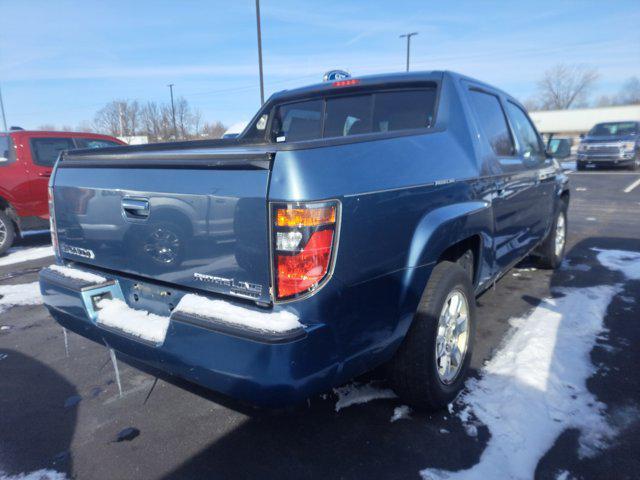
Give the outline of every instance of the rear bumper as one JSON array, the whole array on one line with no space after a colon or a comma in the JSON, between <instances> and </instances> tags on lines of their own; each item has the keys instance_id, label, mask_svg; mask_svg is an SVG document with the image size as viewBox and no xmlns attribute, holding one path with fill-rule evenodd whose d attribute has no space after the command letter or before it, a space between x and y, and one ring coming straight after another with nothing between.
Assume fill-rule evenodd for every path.
<instances>
[{"instance_id":1,"label":"rear bumper","mask_svg":"<svg viewBox=\"0 0 640 480\"><path fill-rule=\"evenodd\" d=\"M103 327L94 320L86 302L87 294L117 283L119 279L110 279L102 285L89 285L81 281L62 277L46 269L40 275L40 284L44 302L54 319L66 328L155 368L203 386L248 404L264 407L280 407L298 403L312 395L327 390L333 386L339 365L337 347L329 328L317 323L297 330L277 334L252 331L206 320L177 312L172 314L165 339L161 344L154 344L138 339L119 331Z\"/></svg>"}]
</instances>

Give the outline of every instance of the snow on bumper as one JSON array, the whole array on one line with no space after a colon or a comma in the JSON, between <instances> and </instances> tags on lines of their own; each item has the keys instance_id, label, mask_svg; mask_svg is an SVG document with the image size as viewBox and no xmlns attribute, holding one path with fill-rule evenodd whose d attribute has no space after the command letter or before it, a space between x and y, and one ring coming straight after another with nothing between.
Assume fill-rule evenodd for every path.
<instances>
[{"instance_id":1,"label":"snow on bumper","mask_svg":"<svg viewBox=\"0 0 640 480\"><path fill-rule=\"evenodd\" d=\"M242 401L265 407L278 407L296 403L315 393L328 390L339 372L338 365L339 351L335 337L325 324L315 323L303 328L294 312L246 307L228 302L211 300L189 294L183 296L185 302L176 306L169 317L154 318L148 311L130 308L124 298L131 298L130 283L126 278L95 286L83 286L76 281L45 270L40 274L40 285L45 305L55 320L66 328L156 369L185 379ZM95 302L90 301L92 293L112 291L112 298L102 297ZM94 303L97 308L94 318L91 313Z\"/></svg>"}]
</instances>

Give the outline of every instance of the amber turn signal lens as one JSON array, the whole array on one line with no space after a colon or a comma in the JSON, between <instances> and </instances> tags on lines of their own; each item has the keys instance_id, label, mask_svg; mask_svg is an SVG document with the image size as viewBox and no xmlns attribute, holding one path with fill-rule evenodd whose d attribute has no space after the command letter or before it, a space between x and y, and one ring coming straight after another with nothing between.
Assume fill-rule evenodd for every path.
<instances>
[{"instance_id":1,"label":"amber turn signal lens","mask_svg":"<svg viewBox=\"0 0 640 480\"><path fill-rule=\"evenodd\" d=\"M330 224L334 224L336 220L336 206L322 206L324 207L306 208L295 208L278 209L276 215L276 226L281 227L310 227Z\"/></svg>"}]
</instances>

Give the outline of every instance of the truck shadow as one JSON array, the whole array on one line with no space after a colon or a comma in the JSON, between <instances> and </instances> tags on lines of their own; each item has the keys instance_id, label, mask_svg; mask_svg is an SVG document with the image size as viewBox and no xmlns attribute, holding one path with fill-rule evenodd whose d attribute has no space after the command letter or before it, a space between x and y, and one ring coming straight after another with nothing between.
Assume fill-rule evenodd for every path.
<instances>
[{"instance_id":1,"label":"truck shadow","mask_svg":"<svg viewBox=\"0 0 640 480\"><path fill-rule=\"evenodd\" d=\"M333 401L314 397L306 409L282 414L257 413L244 410L248 417L246 421L223 437L213 442L170 473L165 478L414 478L426 467L448 471L464 470L476 464L487 447L492 434L486 426L479 425L477 435L469 435L461 419L444 412L425 414L413 414L411 419L390 423L394 407L401 404L399 400L381 400L335 412ZM570 250L565 266L554 273L544 287L545 294L536 297L525 284L520 289L516 310L521 317L549 297L561 297L563 288L578 288L606 284L625 283L621 274L607 269L599 264L592 248L640 250L638 241L610 238L592 238L579 243ZM562 434L540 463L537 473L552 478L559 464L579 469L578 434L570 429ZM573 337L564 311L549 365L549 378L561 377L564 366L559 363L558 351L569 346L565 344ZM588 381L588 386L598 399L612 397L606 390L611 387L611 380L604 381L597 372ZM546 389L537 389L529 385L516 384L515 388L526 398L543 401L547 394ZM494 336L494 352L510 327L501 324L487 327L496 329L502 334ZM500 304L508 297L514 297L514 291L502 289L498 283L496 304ZM597 364L603 350L596 345L591 354L592 363ZM584 266L574 270L571 265L588 265L591 273L587 275ZM493 312L481 312L481 320L487 321ZM553 305L545 303L544 308L554 309ZM605 321L609 325L610 312Z\"/></svg>"},{"instance_id":2,"label":"truck shadow","mask_svg":"<svg viewBox=\"0 0 640 480\"><path fill-rule=\"evenodd\" d=\"M77 420L77 404L80 398L74 386L50 367L31 357L14 350L0 349L0 466L5 474L10 476L45 468L68 473L72 472L72 462L70 448Z\"/></svg>"}]
</instances>

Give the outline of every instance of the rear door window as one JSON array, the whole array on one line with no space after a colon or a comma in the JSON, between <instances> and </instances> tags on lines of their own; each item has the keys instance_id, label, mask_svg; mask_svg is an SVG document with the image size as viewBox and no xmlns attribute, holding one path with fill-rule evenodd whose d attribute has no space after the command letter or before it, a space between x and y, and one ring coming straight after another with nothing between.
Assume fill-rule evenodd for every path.
<instances>
[{"instance_id":1,"label":"rear door window","mask_svg":"<svg viewBox=\"0 0 640 480\"><path fill-rule=\"evenodd\" d=\"M120 146L120 144L113 141L106 140L102 139L82 138L74 138L77 148L83 148L94 149L98 148L109 147Z\"/></svg>"},{"instance_id":2,"label":"rear door window","mask_svg":"<svg viewBox=\"0 0 640 480\"><path fill-rule=\"evenodd\" d=\"M497 96L477 90L470 89L470 103L477 116L481 128L496 155L500 157L507 157L515 155L515 148L501 104Z\"/></svg>"},{"instance_id":3,"label":"rear door window","mask_svg":"<svg viewBox=\"0 0 640 480\"><path fill-rule=\"evenodd\" d=\"M31 141L32 154L34 163L38 165L50 167L54 165L61 151L72 150L76 148L71 138L33 138Z\"/></svg>"}]
</instances>

